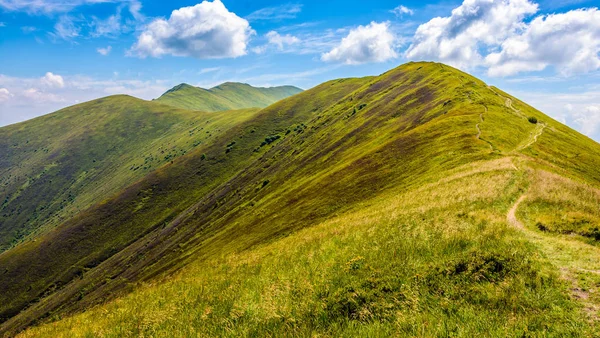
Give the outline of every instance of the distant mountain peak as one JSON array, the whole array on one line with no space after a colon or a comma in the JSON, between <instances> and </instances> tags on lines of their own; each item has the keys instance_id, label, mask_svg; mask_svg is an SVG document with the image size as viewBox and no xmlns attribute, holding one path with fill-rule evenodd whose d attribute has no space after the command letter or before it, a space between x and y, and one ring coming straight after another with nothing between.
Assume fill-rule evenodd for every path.
<instances>
[{"instance_id":1,"label":"distant mountain peak","mask_svg":"<svg viewBox=\"0 0 600 338\"><path fill-rule=\"evenodd\" d=\"M259 87L255 87L247 83L238 82L234 82L229 81L222 83L215 87L232 86L247 86L255 88L261 88ZM213 88L215 88L214 86Z\"/></svg>"},{"instance_id":2,"label":"distant mountain peak","mask_svg":"<svg viewBox=\"0 0 600 338\"><path fill-rule=\"evenodd\" d=\"M164 93L161 96L165 95L169 93L181 90L187 88L197 88L186 83L182 83L175 86L168 90Z\"/></svg>"},{"instance_id":3,"label":"distant mountain peak","mask_svg":"<svg viewBox=\"0 0 600 338\"><path fill-rule=\"evenodd\" d=\"M259 108L264 108L280 100L299 93L304 90L293 86L282 86L265 88L263 87L255 87L247 83L233 82L225 82L217 86L207 89L190 85L186 83L182 83L168 90L156 100L173 107L210 112L215 111L231 110L258 107Z\"/></svg>"}]
</instances>

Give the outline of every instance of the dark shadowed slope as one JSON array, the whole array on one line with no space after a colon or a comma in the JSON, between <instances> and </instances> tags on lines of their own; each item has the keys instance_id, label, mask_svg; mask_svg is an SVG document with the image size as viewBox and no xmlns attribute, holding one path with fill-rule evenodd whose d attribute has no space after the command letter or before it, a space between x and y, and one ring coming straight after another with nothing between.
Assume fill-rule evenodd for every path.
<instances>
[{"instance_id":1,"label":"dark shadowed slope","mask_svg":"<svg viewBox=\"0 0 600 338\"><path fill-rule=\"evenodd\" d=\"M289 333L300 335L371 336L396 334L421 335L423 327L434 335L475 336L479 335L512 336L525 334L588 335L595 330L581 315L578 303L569 298L568 286L559 279L557 263L544 256L546 248L531 245L526 236L506 223L508 213L523 193L550 181L572 193L562 200L557 194L544 196L548 208L526 214L533 220L556 215L553 203L594 223L598 213L592 206L600 184L600 145L514 99L507 105L507 95L456 69L435 63L409 63L377 77L331 81L266 108L197 149L156 170L114 197L85 211L34 242L26 243L0 255L0 265L7 268L0 276L1 312L7 319L0 329L12 333L38 320L85 310L111 297L133 291L129 296L30 333L52 335L67 333L119 335L215 335L260 336ZM182 268L173 280L156 282ZM588 198L573 204L579 190ZM152 281L155 286L139 286L138 281ZM528 117L537 117L539 126L528 122Z\"/></svg>"},{"instance_id":2,"label":"dark shadowed slope","mask_svg":"<svg viewBox=\"0 0 600 338\"><path fill-rule=\"evenodd\" d=\"M23 123L0 128L0 202L0 252L18 243L35 231L49 229L108 197L152 171L210 140L217 134L246 119L252 115L252 111L237 112L229 114L214 114L188 111L138 99L128 96L112 96L73 106Z\"/></svg>"},{"instance_id":3,"label":"dark shadowed slope","mask_svg":"<svg viewBox=\"0 0 600 338\"><path fill-rule=\"evenodd\" d=\"M160 97L156 101L172 106L187 109L211 112L216 111L249 108L256 107L263 108L280 100L299 93L303 90L292 86L285 86L265 88L251 86L247 84L227 82L210 89L205 89L184 84L178 85L166 92Z\"/></svg>"},{"instance_id":4,"label":"dark shadowed slope","mask_svg":"<svg viewBox=\"0 0 600 338\"><path fill-rule=\"evenodd\" d=\"M250 123L232 124L230 129L211 136L210 140L199 145L194 151L151 173L118 195L84 211L41 238L23 244L0 255L0 264L6 271L0 275L0 284L9 288L0 295L1 316L5 318L13 315L30 302L45 295L51 295L74 278L82 276L85 271L102 271L93 282L96 287L106 283L107 279L114 278L116 283L105 286L121 288L125 280L116 277L127 264L117 264L109 268L92 269L127 246L134 248L143 241L135 241L141 237L152 238L161 232L166 225L179 223L182 216L177 216L199 199L223 184L235 174L246 167L260 155L261 144L268 136L280 133L292 123L301 123L331 101L335 102L348 91L359 86L359 79L338 85L334 88L324 84L329 91L309 104L300 97L286 103L292 107L285 116L262 112ZM124 253L119 259L140 258L144 257ZM232 116L231 112L216 112L209 116ZM16 278L25 278L19 283L8 282ZM168 247L166 243L162 247Z\"/></svg>"}]
</instances>

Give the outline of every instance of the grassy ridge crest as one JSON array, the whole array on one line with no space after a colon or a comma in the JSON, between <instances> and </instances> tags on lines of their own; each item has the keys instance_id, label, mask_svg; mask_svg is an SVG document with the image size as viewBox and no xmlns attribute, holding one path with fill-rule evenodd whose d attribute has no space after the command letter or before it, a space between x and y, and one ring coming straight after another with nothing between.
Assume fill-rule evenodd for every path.
<instances>
[{"instance_id":1,"label":"grassy ridge crest","mask_svg":"<svg viewBox=\"0 0 600 338\"><path fill-rule=\"evenodd\" d=\"M176 86L166 92L155 101L175 107L186 109L210 112L226 110L231 110L256 107L263 108L280 100L299 93L303 90L296 87L290 86L268 87L270 88L255 87L242 83L227 82L210 89L206 89L192 86L184 83Z\"/></svg>"},{"instance_id":2,"label":"grassy ridge crest","mask_svg":"<svg viewBox=\"0 0 600 338\"><path fill-rule=\"evenodd\" d=\"M114 197L92 207L35 242L26 243L0 255L0 264L9 268L0 278L0 287L10 290L0 309L6 318L0 330L12 333L41 320L52 320L97 306L94 310L25 333L47 335L75 332L81 335L163 335L167 333L240 336L274 335L285 331L301 336L316 332L325 335L384 335L396 332L418 336L422 327L434 335L509 335L544 334L583 336L598 333L584 318L580 303L571 298L568 280L551 254L555 248L533 245L530 236L507 223L507 214L527 191L532 195L516 213L531 227L538 220L550 225L558 207L593 223L599 218L594 205L600 184L600 145L470 75L438 63L409 63L376 77L330 81L258 111L200 147L156 169ZM597 254L586 223L573 245L590 245L590 255ZM35 263L59 253L68 242L70 254L43 266ZM552 194L542 194L541 179L553 182ZM577 204L569 200L583 191L589 198ZM542 131L527 118L534 117L546 127ZM48 292L35 295L24 283ZM116 302L98 303L126 294ZM568 196L555 193L569 188Z\"/></svg>"}]
</instances>

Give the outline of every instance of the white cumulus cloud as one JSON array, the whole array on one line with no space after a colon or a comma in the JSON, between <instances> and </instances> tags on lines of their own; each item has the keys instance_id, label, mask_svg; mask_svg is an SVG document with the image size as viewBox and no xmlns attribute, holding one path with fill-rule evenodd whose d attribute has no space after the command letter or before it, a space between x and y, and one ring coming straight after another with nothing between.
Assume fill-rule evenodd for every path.
<instances>
[{"instance_id":1,"label":"white cumulus cloud","mask_svg":"<svg viewBox=\"0 0 600 338\"><path fill-rule=\"evenodd\" d=\"M290 45L299 43L301 41L298 38L289 34L281 35L277 32L275 31L271 31L266 34L269 43L277 46L279 50L283 49L284 45Z\"/></svg>"},{"instance_id":2,"label":"white cumulus cloud","mask_svg":"<svg viewBox=\"0 0 600 338\"><path fill-rule=\"evenodd\" d=\"M415 12L411 9L403 5L400 5L390 11L398 17L401 17L406 14L409 15L413 15L414 13Z\"/></svg>"},{"instance_id":3,"label":"white cumulus cloud","mask_svg":"<svg viewBox=\"0 0 600 338\"><path fill-rule=\"evenodd\" d=\"M0 88L0 102L6 101L13 97L14 95L11 93L10 93L8 89L4 88Z\"/></svg>"},{"instance_id":4,"label":"white cumulus cloud","mask_svg":"<svg viewBox=\"0 0 600 338\"><path fill-rule=\"evenodd\" d=\"M59 75L54 74L51 72L47 72L44 77L41 78L41 83L45 86L51 88L64 88L65 85L63 77Z\"/></svg>"},{"instance_id":5,"label":"white cumulus cloud","mask_svg":"<svg viewBox=\"0 0 600 338\"><path fill-rule=\"evenodd\" d=\"M513 75L521 72L542 70L549 66L553 66L564 75L589 72L600 69L600 12L596 8L575 10L563 13L537 17L527 25L523 32L510 37L501 44L501 50L490 54L485 58L486 64L490 67L488 73L492 76L502 76Z\"/></svg>"},{"instance_id":6,"label":"white cumulus cloud","mask_svg":"<svg viewBox=\"0 0 600 338\"><path fill-rule=\"evenodd\" d=\"M527 16L536 13L538 9L538 5L527 0L465 0L462 5L452 10L451 17L437 17L418 27L412 43L406 52L406 57L410 59L429 59L438 60L464 69L479 65L483 62L483 57L480 53L480 49L498 45L524 27L523 19Z\"/></svg>"},{"instance_id":7,"label":"white cumulus cloud","mask_svg":"<svg viewBox=\"0 0 600 338\"><path fill-rule=\"evenodd\" d=\"M584 99L579 102L573 104L571 103L565 104L562 109L558 108L560 116L558 120L561 122L571 126L585 135L598 140L600 139L600 105L596 104L591 104ZM572 96L585 96L593 93L580 93ZM548 98L549 103L556 100L553 98ZM560 101L561 95L558 95ZM594 101L598 102L598 98Z\"/></svg>"},{"instance_id":8,"label":"white cumulus cloud","mask_svg":"<svg viewBox=\"0 0 600 338\"><path fill-rule=\"evenodd\" d=\"M104 56L106 56L111 53L112 47L113 46L108 46L104 48L98 48L97 51L100 54Z\"/></svg>"},{"instance_id":9,"label":"white cumulus cloud","mask_svg":"<svg viewBox=\"0 0 600 338\"><path fill-rule=\"evenodd\" d=\"M600 131L600 106L587 106L581 110L575 111L573 115L574 115L574 122L579 126L579 130L584 134L591 137L597 135Z\"/></svg>"},{"instance_id":10,"label":"white cumulus cloud","mask_svg":"<svg viewBox=\"0 0 600 338\"><path fill-rule=\"evenodd\" d=\"M217 58L237 57L247 54L247 46L250 36L254 33L247 20L241 18L228 10L220 0L216 0L212 2L206 1L191 7L184 7L173 11L169 19L157 19L150 23L140 35L131 50L130 54L142 57L159 57L163 55L188 56L204 59Z\"/></svg>"},{"instance_id":11,"label":"white cumulus cloud","mask_svg":"<svg viewBox=\"0 0 600 338\"><path fill-rule=\"evenodd\" d=\"M600 69L600 11L596 8L577 9L562 13L534 16L538 10L538 5L528 0L464 0L461 6L454 9L449 17L437 17L419 26L405 55L408 59L441 61L463 69L482 67L486 69L489 76L509 76L524 72L542 71L550 67L565 76L590 72Z\"/></svg>"},{"instance_id":12,"label":"white cumulus cloud","mask_svg":"<svg viewBox=\"0 0 600 338\"><path fill-rule=\"evenodd\" d=\"M366 26L359 26L351 30L347 36L342 39L340 43L329 52L322 54L321 59L328 62L341 62L347 64L359 64L373 62L383 62L398 57L394 48L396 39L394 35L390 30L389 23L385 22L380 23L372 22Z\"/></svg>"}]
</instances>

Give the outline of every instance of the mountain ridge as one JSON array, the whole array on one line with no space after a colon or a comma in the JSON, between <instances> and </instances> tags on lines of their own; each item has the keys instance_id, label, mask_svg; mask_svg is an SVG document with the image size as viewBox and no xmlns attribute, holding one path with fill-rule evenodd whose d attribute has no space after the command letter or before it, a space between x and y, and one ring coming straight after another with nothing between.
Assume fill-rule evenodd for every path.
<instances>
[{"instance_id":1,"label":"mountain ridge","mask_svg":"<svg viewBox=\"0 0 600 338\"><path fill-rule=\"evenodd\" d=\"M246 83L232 82L226 82L209 89L193 86L186 83L179 84L168 90L154 101L180 108L210 112L224 110L231 110L249 108L263 108L284 98L299 93L302 89L292 86L260 87L255 87Z\"/></svg>"},{"instance_id":2,"label":"mountain ridge","mask_svg":"<svg viewBox=\"0 0 600 338\"><path fill-rule=\"evenodd\" d=\"M575 249L580 245L600 257L594 247L594 226L600 219L595 205L600 197L600 145L514 98L461 71L436 63L409 63L375 77L333 80L262 109L198 148L159 167L118 194L90 208L43 237L0 254L0 264L7 268L0 281L12 298L2 298L0 312L5 319L0 328L1 332L15 332L46 318L69 316L62 321L27 331L24 335L90 334L179 335L254 335L279 333L341 335L419 334L422 327L440 335L519 335L529 332L584 336L597 332L586 321L565 283L574 283L579 271L559 261L552 239L541 247L530 245L531 236L510 224L515 216L538 236L559 236L566 229L575 236L569 244ZM42 257L56 257L67 244L69 254L41 265ZM46 292L34 295L16 280ZM546 126L541 134L529 117ZM557 208L568 218L556 217ZM118 296L121 301L102 303ZM442 321L446 326L427 326Z\"/></svg>"}]
</instances>

